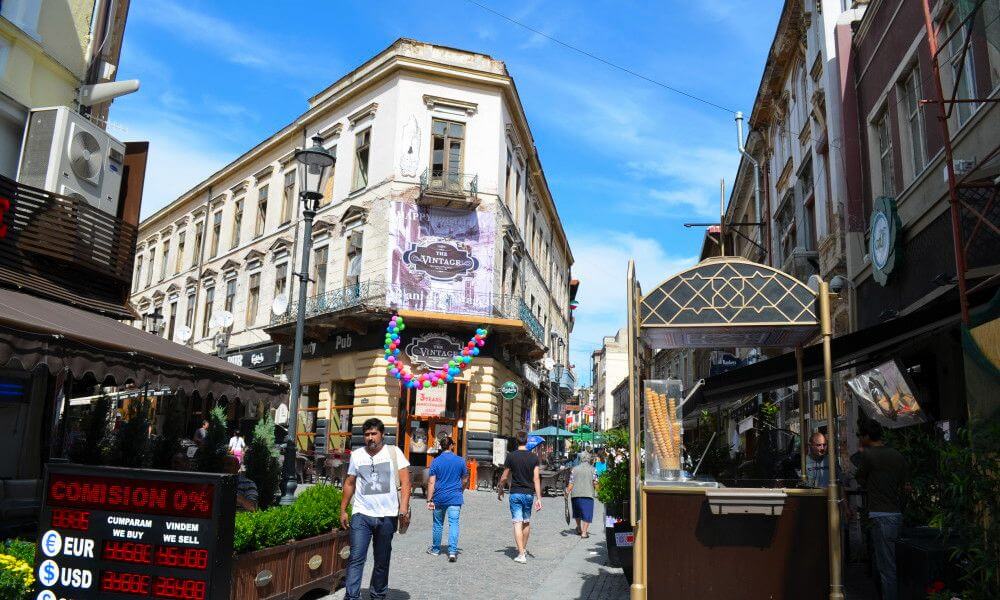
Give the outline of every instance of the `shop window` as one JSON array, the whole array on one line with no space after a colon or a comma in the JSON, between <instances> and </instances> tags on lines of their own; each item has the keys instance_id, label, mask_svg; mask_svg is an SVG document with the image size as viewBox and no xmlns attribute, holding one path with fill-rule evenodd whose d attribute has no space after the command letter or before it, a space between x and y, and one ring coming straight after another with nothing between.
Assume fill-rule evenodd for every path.
<instances>
[{"instance_id":1,"label":"shop window","mask_svg":"<svg viewBox=\"0 0 1000 600\"><path fill-rule=\"evenodd\" d=\"M296 438L298 450L305 452L314 452L317 421L319 409L319 396L320 388L319 384L302 385L299 402L300 407L296 425Z\"/></svg>"},{"instance_id":2,"label":"shop window","mask_svg":"<svg viewBox=\"0 0 1000 600\"><path fill-rule=\"evenodd\" d=\"M330 452L349 448L352 427L354 396L354 380L331 382L331 392L330 423L328 429L328 447Z\"/></svg>"}]
</instances>

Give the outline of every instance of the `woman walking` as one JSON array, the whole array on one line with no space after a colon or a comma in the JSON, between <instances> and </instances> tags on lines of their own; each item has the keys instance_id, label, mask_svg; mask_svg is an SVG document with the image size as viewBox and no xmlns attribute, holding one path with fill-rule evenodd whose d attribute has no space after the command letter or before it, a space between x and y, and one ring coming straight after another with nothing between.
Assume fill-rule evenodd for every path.
<instances>
[{"instance_id":1,"label":"woman walking","mask_svg":"<svg viewBox=\"0 0 1000 600\"><path fill-rule=\"evenodd\" d=\"M571 498L573 516L576 520L576 532L583 538L589 538L589 528L593 518L594 502L597 476L590 456L586 453L581 453L580 463L572 469L566 492Z\"/></svg>"},{"instance_id":2,"label":"woman walking","mask_svg":"<svg viewBox=\"0 0 1000 600\"><path fill-rule=\"evenodd\" d=\"M243 436L239 429L236 429L229 441L228 446L229 454L235 456L239 464L242 466L246 444Z\"/></svg>"}]
</instances>

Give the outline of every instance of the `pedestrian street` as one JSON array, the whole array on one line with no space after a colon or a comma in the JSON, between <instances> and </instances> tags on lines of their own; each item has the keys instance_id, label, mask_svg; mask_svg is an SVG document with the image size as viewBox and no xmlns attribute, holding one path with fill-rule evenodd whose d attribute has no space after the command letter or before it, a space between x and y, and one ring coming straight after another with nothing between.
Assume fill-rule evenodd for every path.
<instances>
[{"instance_id":1,"label":"pedestrian street","mask_svg":"<svg viewBox=\"0 0 1000 600\"><path fill-rule=\"evenodd\" d=\"M425 553L430 544L432 518L422 497L414 497L411 504L413 519L408 532L394 537L389 580L389 600L419 600L449 598L468 600L519 600L532 598L561 599L623 600L628 598L628 586L621 570L608 567L602 526L604 509L595 508L594 528L589 539L582 539L564 521L563 496L543 498L543 510L533 514L527 565L513 562L515 554L507 495L501 503L491 491L465 492L465 504L462 509L458 561L449 564L446 552L437 557ZM367 600L372 561L369 555L362 581L362 598ZM326 597L331 600L344 599L344 589ZM447 525L443 539L447 540Z\"/></svg>"}]
</instances>

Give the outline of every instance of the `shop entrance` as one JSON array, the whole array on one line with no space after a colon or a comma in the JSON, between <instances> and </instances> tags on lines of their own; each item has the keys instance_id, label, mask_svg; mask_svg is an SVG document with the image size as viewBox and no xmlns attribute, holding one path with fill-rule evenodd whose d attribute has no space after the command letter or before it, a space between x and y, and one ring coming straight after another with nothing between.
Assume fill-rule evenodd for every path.
<instances>
[{"instance_id":1,"label":"shop entrance","mask_svg":"<svg viewBox=\"0 0 1000 600\"><path fill-rule=\"evenodd\" d=\"M455 453L464 456L464 441L467 383L454 382L443 388L430 388L418 390L402 388L399 404L400 423L404 425L401 446L411 466L428 467L438 451L438 440L446 436L451 436L456 442Z\"/></svg>"}]
</instances>

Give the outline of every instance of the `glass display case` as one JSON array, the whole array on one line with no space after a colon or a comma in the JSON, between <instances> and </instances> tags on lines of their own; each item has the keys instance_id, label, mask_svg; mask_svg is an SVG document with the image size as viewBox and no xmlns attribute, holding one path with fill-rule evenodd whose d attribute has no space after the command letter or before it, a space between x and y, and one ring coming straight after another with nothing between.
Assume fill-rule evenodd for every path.
<instances>
[{"instance_id":1,"label":"glass display case","mask_svg":"<svg viewBox=\"0 0 1000 600\"><path fill-rule=\"evenodd\" d=\"M683 468L683 420L681 406L683 399L681 382L675 378L663 380L646 380L643 385L643 397L645 465L645 483L685 481L688 477Z\"/></svg>"}]
</instances>

